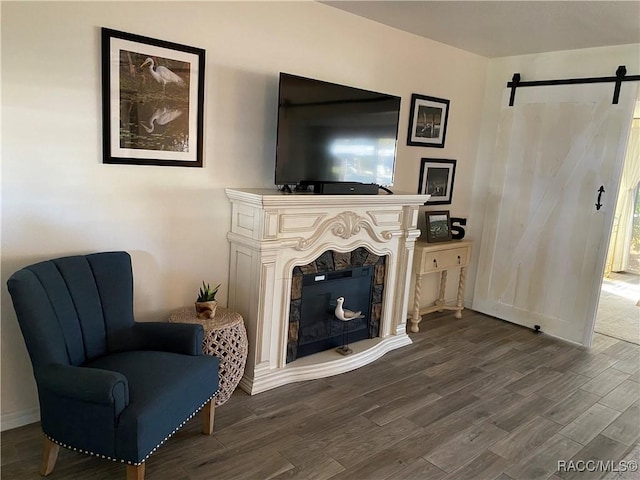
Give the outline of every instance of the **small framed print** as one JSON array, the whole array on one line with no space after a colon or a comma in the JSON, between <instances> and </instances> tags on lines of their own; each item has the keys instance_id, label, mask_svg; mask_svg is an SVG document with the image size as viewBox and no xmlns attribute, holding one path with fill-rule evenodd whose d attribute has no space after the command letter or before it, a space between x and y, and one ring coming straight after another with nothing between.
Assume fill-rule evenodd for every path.
<instances>
[{"instance_id":1,"label":"small framed print","mask_svg":"<svg viewBox=\"0 0 640 480\"><path fill-rule=\"evenodd\" d=\"M113 30L102 27L102 77L103 115L103 163L122 164L203 167L203 116L205 51L202 49Z\"/></svg>"},{"instance_id":2,"label":"small framed print","mask_svg":"<svg viewBox=\"0 0 640 480\"><path fill-rule=\"evenodd\" d=\"M413 94L411 98L411 104L407 144L413 146L420 146L444 148L446 135L450 101L446 99L444 99L416 94Z\"/></svg>"},{"instance_id":3,"label":"small framed print","mask_svg":"<svg viewBox=\"0 0 640 480\"><path fill-rule=\"evenodd\" d=\"M452 240L450 217L450 211L425 211L427 234L427 242L432 243Z\"/></svg>"},{"instance_id":4,"label":"small framed print","mask_svg":"<svg viewBox=\"0 0 640 480\"><path fill-rule=\"evenodd\" d=\"M451 204L454 184L456 164L456 160L450 159L440 159L422 158L419 177L418 194L430 194L431 196L424 205L438 205Z\"/></svg>"}]
</instances>

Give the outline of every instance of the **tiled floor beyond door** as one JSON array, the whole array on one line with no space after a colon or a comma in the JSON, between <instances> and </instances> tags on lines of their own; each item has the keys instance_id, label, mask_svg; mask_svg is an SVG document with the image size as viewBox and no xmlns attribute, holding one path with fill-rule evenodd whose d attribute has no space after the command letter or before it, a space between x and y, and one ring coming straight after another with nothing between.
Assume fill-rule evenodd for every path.
<instances>
[{"instance_id":1,"label":"tiled floor beyond door","mask_svg":"<svg viewBox=\"0 0 640 480\"><path fill-rule=\"evenodd\" d=\"M609 277L604 278L596 320L595 331L599 333L638 344L640 344L640 275L629 273L611 273Z\"/></svg>"}]
</instances>

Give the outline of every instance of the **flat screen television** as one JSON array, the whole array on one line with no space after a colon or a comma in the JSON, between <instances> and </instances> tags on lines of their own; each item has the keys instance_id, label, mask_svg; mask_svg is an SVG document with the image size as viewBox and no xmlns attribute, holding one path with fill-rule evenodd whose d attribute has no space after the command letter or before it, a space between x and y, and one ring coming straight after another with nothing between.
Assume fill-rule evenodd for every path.
<instances>
[{"instance_id":1,"label":"flat screen television","mask_svg":"<svg viewBox=\"0 0 640 480\"><path fill-rule=\"evenodd\" d=\"M338 184L343 182L389 186L393 184L400 105L400 97L288 74L280 72L279 89L275 184L286 187L331 184Z\"/></svg>"}]
</instances>

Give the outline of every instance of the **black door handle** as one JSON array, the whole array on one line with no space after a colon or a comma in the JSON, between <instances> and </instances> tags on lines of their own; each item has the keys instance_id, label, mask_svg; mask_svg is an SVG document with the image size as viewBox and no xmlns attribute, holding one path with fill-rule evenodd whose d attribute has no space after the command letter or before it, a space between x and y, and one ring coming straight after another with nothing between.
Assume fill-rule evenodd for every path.
<instances>
[{"instance_id":1,"label":"black door handle","mask_svg":"<svg viewBox=\"0 0 640 480\"><path fill-rule=\"evenodd\" d=\"M598 212L603 205L601 202L601 198L603 193L605 193L604 186L603 188L602 184L598 190L599 193L598 194L597 202L595 205Z\"/></svg>"}]
</instances>

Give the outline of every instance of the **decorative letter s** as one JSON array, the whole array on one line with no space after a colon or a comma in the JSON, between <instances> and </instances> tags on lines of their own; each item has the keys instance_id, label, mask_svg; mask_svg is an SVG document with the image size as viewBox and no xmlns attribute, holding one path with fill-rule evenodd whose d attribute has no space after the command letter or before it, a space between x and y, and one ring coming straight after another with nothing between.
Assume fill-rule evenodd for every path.
<instances>
[{"instance_id":1,"label":"decorative letter s","mask_svg":"<svg viewBox=\"0 0 640 480\"><path fill-rule=\"evenodd\" d=\"M466 226L467 222L467 218L452 217L450 218L451 224L452 239L459 240L463 239L465 236L465 229L461 226Z\"/></svg>"}]
</instances>

